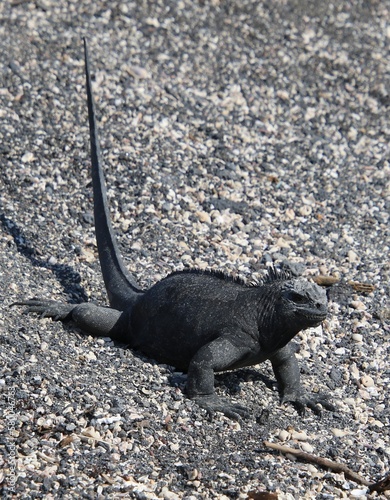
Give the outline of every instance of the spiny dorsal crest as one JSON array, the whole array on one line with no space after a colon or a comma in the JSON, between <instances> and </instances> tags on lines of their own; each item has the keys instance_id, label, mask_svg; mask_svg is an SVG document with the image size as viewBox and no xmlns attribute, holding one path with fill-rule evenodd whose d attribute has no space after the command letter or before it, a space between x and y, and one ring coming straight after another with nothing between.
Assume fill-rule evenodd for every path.
<instances>
[{"instance_id":1,"label":"spiny dorsal crest","mask_svg":"<svg viewBox=\"0 0 390 500\"><path fill-rule=\"evenodd\" d=\"M289 270L285 269L276 268L275 266L270 266L268 269L267 273L264 278L263 278L261 283L264 284L270 284L275 282L286 281L293 279L293 275L292 274Z\"/></svg>"}]
</instances>

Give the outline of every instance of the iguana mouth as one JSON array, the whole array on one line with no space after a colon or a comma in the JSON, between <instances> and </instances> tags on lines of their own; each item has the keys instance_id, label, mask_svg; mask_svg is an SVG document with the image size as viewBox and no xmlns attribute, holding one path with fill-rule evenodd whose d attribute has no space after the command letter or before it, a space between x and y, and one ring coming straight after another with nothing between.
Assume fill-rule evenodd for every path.
<instances>
[{"instance_id":1,"label":"iguana mouth","mask_svg":"<svg viewBox=\"0 0 390 500\"><path fill-rule=\"evenodd\" d=\"M298 314L301 316L303 316L307 319L317 324L319 324L324 320L326 319L327 315L326 313L321 313L315 314L317 313L308 313L301 311L300 310Z\"/></svg>"}]
</instances>

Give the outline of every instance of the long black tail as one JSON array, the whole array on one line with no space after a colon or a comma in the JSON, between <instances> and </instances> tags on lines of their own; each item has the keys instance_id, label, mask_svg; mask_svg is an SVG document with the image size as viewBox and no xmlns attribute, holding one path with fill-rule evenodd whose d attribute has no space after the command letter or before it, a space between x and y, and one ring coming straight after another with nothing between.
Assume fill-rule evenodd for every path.
<instances>
[{"instance_id":1,"label":"long black tail","mask_svg":"<svg viewBox=\"0 0 390 500\"><path fill-rule=\"evenodd\" d=\"M89 59L87 42L84 37L86 85L90 134L93 189L94 197L94 208L95 230L101 268L110 304L114 308L120 310L126 309L134 303L137 298L138 294L143 293L125 267L118 248L111 222L109 213L105 183L104 178L100 148L98 137L95 113L95 107L93 98L89 67Z\"/></svg>"}]
</instances>

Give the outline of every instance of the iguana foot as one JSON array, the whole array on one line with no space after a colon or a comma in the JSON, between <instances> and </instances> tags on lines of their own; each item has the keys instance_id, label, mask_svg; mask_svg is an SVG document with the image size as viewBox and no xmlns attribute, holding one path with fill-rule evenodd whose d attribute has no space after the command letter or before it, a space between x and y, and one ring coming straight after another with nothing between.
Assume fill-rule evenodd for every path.
<instances>
[{"instance_id":1,"label":"iguana foot","mask_svg":"<svg viewBox=\"0 0 390 500\"><path fill-rule=\"evenodd\" d=\"M321 407L329 411L336 411L336 407L330 403L326 395L319 395L311 394L310 396L300 395L284 395L281 401L283 403L291 403L296 409L300 416L305 414L306 407L310 408L316 415L321 415Z\"/></svg>"},{"instance_id":2,"label":"iguana foot","mask_svg":"<svg viewBox=\"0 0 390 500\"><path fill-rule=\"evenodd\" d=\"M25 309L24 314L35 313L39 314L41 318L49 317L56 321L61 320L65 320L71 313L75 306L76 305L62 303L57 301L44 299L35 298L28 300L13 303L11 306L27 306L26 311Z\"/></svg>"},{"instance_id":3,"label":"iguana foot","mask_svg":"<svg viewBox=\"0 0 390 500\"><path fill-rule=\"evenodd\" d=\"M211 395L199 396L193 398L196 403L201 407L207 411L211 416L217 411L222 413L228 417L234 420L239 420L242 418L250 418L250 413L247 408L238 404L231 403L230 401L225 400L218 397L214 394Z\"/></svg>"}]
</instances>

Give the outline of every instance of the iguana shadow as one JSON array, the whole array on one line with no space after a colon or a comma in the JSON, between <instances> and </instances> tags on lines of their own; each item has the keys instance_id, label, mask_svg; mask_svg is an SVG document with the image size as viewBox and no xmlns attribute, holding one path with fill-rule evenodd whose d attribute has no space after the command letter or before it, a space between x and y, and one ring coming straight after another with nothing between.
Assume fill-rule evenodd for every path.
<instances>
[{"instance_id":1,"label":"iguana shadow","mask_svg":"<svg viewBox=\"0 0 390 500\"><path fill-rule=\"evenodd\" d=\"M240 393L240 388L241 384L249 381L257 383L262 383L269 389L273 389L277 386L275 378L271 378L256 368L242 368L229 372L216 373L215 378L216 386L224 387L229 394L233 396ZM184 373L174 370L168 379L171 386L184 386L188 375ZM150 362L150 359L141 354L140 357Z\"/></svg>"},{"instance_id":2,"label":"iguana shadow","mask_svg":"<svg viewBox=\"0 0 390 500\"><path fill-rule=\"evenodd\" d=\"M52 264L36 256L36 250L32 247L27 238L24 234L22 229L10 218L6 217L4 213L0 213L0 221L5 231L12 236L18 252L29 260L34 267L38 267L50 270L54 274L61 285L65 293L68 297L69 302L74 303L84 302L88 300L87 295L84 289L80 284L81 280L80 274L67 265L63 264Z\"/></svg>"}]
</instances>

